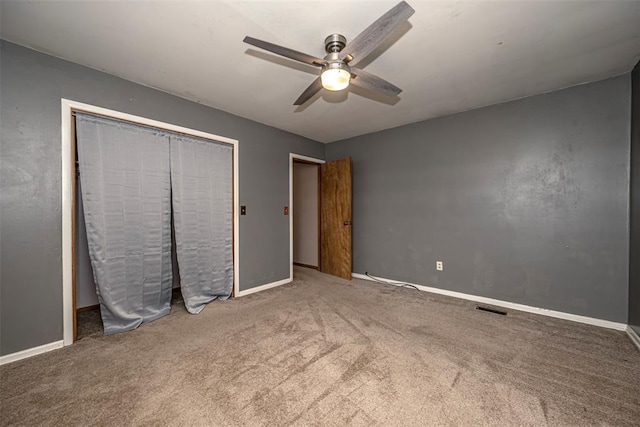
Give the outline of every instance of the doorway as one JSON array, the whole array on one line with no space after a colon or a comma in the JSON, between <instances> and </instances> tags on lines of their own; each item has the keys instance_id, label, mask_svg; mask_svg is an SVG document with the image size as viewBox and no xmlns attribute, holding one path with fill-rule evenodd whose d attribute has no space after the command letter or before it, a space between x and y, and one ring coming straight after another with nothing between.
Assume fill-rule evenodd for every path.
<instances>
[{"instance_id":1,"label":"doorway","mask_svg":"<svg viewBox=\"0 0 640 427\"><path fill-rule=\"evenodd\" d=\"M320 166L326 161L290 152L289 167L289 206L291 211L289 216L290 236L290 280L293 279L293 264L320 269L321 250L320 245L320 208L321 204L320 197ZM301 190L311 191L313 195L305 195ZM302 210L297 218L296 205ZM295 198L296 186L299 194Z\"/></svg>"},{"instance_id":2,"label":"doorway","mask_svg":"<svg viewBox=\"0 0 640 427\"><path fill-rule=\"evenodd\" d=\"M293 279L293 264L315 268L324 273L350 280L352 272L352 187L351 158L340 159L329 162L291 153L290 158L290 229L290 280ZM295 199L296 192L298 199L303 199L302 218L296 218L296 209L300 209ZM304 187L296 189L295 182Z\"/></svg>"},{"instance_id":3,"label":"doorway","mask_svg":"<svg viewBox=\"0 0 640 427\"><path fill-rule=\"evenodd\" d=\"M320 164L298 159L293 159L293 199L292 210L293 232L293 265L316 269L320 269Z\"/></svg>"}]
</instances>

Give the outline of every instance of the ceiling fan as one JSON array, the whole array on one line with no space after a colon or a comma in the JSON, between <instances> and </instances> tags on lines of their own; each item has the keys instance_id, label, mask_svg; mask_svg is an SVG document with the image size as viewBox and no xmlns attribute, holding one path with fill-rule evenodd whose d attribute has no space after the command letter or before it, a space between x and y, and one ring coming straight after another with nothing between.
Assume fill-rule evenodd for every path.
<instances>
[{"instance_id":1,"label":"ceiling fan","mask_svg":"<svg viewBox=\"0 0 640 427\"><path fill-rule=\"evenodd\" d=\"M293 105L302 105L323 88L333 91L343 90L351 84L390 96L397 96L402 90L383 79L356 67L369 54L374 50L416 11L403 0L378 19L348 44L342 34L331 34L325 40L325 49L327 54L323 59L264 41L247 36L243 41L252 45L288 58L321 68L321 74L302 94Z\"/></svg>"}]
</instances>

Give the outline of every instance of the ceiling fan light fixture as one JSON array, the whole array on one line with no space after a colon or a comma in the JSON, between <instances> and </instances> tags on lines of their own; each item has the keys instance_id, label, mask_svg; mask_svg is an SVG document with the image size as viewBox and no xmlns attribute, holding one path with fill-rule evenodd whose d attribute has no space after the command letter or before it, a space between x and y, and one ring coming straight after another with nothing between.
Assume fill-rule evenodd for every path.
<instances>
[{"instance_id":1,"label":"ceiling fan light fixture","mask_svg":"<svg viewBox=\"0 0 640 427\"><path fill-rule=\"evenodd\" d=\"M360 62L383 44L385 40L409 19L415 11L406 1L403 0L384 14L347 44L347 39L339 33L330 34L325 40L326 57L321 58L261 40L246 36L243 41L249 44L284 57L316 67L321 67L321 76L315 79L293 103L297 106L302 105L309 100L323 88L332 91L344 90L350 85L351 77L355 76L353 82L355 86L383 94L387 96L397 96L402 90L381 78L356 67Z\"/></svg>"},{"instance_id":2,"label":"ceiling fan light fixture","mask_svg":"<svg viewBox=\"0 0 640 427\"><path fill-rule=\"evenodd\" d=\"M323 70L321 77L322 86L326 89L332 91L339 91L348 88L351 76L348 66L340 62L327 64Z\"/></svg>"}]
</instances>

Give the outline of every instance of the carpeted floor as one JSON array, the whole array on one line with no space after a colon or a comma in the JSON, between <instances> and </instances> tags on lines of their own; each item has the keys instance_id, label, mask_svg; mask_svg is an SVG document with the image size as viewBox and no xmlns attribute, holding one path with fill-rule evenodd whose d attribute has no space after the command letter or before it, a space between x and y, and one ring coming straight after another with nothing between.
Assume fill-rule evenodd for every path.
<instances>
[{"instance_id":1,"label":"carpeted floor","mask_svg":"<svg viewBox=\"0 0 640 427\"><path fill-rule=\"evenodd\" d=\"M357 280L349 282L303 268L296 268L294 283L234 300L213 303L196 317L177 306L170 315L130 332L113 336L90 335L69 347L0 367L1 425L12 425L274 425L638 425L640 421L640 354L624 333L515 311L503 316L477 311L474 303L412 290Z\"/></svg>"}]
</instances>

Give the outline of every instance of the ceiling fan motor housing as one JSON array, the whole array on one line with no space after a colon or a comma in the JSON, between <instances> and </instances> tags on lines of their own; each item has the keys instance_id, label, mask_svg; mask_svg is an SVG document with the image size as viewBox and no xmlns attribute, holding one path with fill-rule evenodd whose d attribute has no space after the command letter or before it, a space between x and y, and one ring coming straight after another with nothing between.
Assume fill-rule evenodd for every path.
<instances>
[{"instance_id":1,"label":"ceiling fan motor housing","mask_svg":"<svg viewBox=\"0 0 640 427\"><path fill-rule=\"evenodd\" d=\"M344 60L339 58L339 53L346 45L346 38L340 34L332 34L325 38L325 49L328 54L323 58L328 62L323 66L322 71L339 69L344 70L350 73L351 70Z\"/></svg>"},{"instance_id":2,"label":"ceiling fan motor housing","mask_svg":"<svg viewBox=\"0 0 640 427\"><path fill-rule=\"evenodd\" d=\"M330 54L332 53L339 52L345 47L346 43L346 39L343 35L339 34L332 34L325 38L325 48L326 52Z\"/></svg>"}]
</instances>

